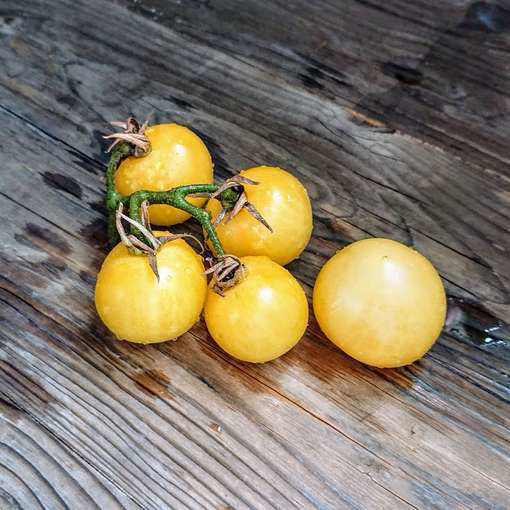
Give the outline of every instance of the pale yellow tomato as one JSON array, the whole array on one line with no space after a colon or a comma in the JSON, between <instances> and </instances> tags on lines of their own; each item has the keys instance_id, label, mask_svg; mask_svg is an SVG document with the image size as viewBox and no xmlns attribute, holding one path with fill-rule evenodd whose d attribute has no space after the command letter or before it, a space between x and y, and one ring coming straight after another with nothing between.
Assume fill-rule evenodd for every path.
<instances>
[{"instance_id":1,"label":"pale yellow tomato","mask_svg":"<svg viewBox=\"0 0 510 510\"><path fill-rule=\"evenodd\" d=\"M252 203L272 228L272 233L245 209L228 222L223 221L217 228L218 235L227 253L231 253L240 257L248 255L266 255L279 264L285 265L300 255L307 245L311 235L313 224L311 204L306 190L299 180L286 171L275 167L262 166L241 171L241 175L259 183L258 185L244 185L248 201ZM215 219L221 210L221 204L213 199L207 206Z\"/></svg>"},{"instance_id":2,"label":"pale yellow tomato","mask_svg":"<svg viewBox=\"0 0 510 510\"><path fill-rule=\"evenodd\" d=\"M192 184L208 184L213 182L213 166L210 154L202 140L188 128L175 124L161 124L148 127L145 131L151 145L151 152L142 158L130 157L121 162L115 176L116 188L121 195L127 196L136 191L144 190L153 191L166 191L178 186ZM151 223L158 225L173 225L184 221L190 217L188 213L167 205L150 205L149 211ZM188 199L193 204L199 206L204 203L204 199L200 198Z\"/></svg>"},{"instance_id":3,"label":"pale yellow tomato","mask_svg":"<svg viewBox=\"0 0 510 510\"><path fill-rule=\"evenodd\" d=\"M95 293L95 300L98 313L104 323L119 339L140 343L152 343L175 339L190 329L199 318L206 298L207 286L202 259L184 240L179 239L163 244L157 254L157 261L160 278L159 283L149 264L147 255L132 255L124 245L118 244L107 256L98 275ZM156 231L157 236L164 234Z\"/></svg>"},{"instance_id":4,"label":"pale yellow tomato","mask_svg":"<svg viewBox=\"0 0 510 510\"><path fill-rule=\"evenodd\" d=\"M264 256L249 256L241 259L247 270L247 276L235 286L225 291L224 298L209 288L205 308L205 318L208 329L211 335L221 348L234 357L249 362L264 362L275 359L290 350L304 334L308 321L308 304L304 291L298 282L286 269Z\"/></svg>"},{"instance_id":5,"label":"pale yellow tomato","mask_svg":"<svg viewBox=\"0 0 510 510\"><path fill-rule=\"evenodd\" d=\"M408 364L420 358L432 347L439 335L444 324L446 312L446 297L441 278L431 263L418 252L392 240L380 239L368 239L351 244L334 255L323 267L316 281L313 296L313 305L316 318L326 336L348 354L361 362L378 367L396 367Z\"/></svg>"}]
</instances>

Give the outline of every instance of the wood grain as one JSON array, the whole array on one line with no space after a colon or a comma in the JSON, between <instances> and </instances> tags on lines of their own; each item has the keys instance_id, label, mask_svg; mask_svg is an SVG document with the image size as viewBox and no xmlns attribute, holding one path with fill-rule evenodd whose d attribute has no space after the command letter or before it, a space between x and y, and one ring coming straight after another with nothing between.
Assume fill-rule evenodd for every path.
<instances>
[{"instance_id":1,"label":"wood grain","mask_svg":"<svg viewBox=\"0 0 510 510\"><path fill-rule=\"evenodd\" d=\"M355 105L354 109L382 122L387 128L399 130L454 153L471 164L496 165L508 175L504 167L510 156L505 128L509 125L509 69L510 2L506 0L496 2L467 0L439 2L392 0L383 3L367 0L355 0L310 2L299 0L291 3L280 0L270 2L202 1L184 2L116 0L121 4L178 32L220 48L226 53L265 67L294 84L300 83L317 97L326 98L342 105Z\"/></svg>"},{"instance_id":2,"label":"wood grain","mask_svg":"<svg viewBox=\"0 0 510 510\"><path fill-rule=\"evenodd\" d=\"M301 417L302 410L258 382L253 392L249 389L254 383L253 378L239 376L238 370L227 374L221 358L211 359L210 348L193 347L186 335L179 344L181 360L178 366L166 351L120 344L112 339L100 324L90 303L95 272L102 256L98 257L97 248L76 236L65 237L58 225L66 223L67 219L55 217L44 220L40 215L47 206L29 198L29 225L12 223L12 229L2 240L6 247L20 243L26 254L6 260L3 287L9 292L28 284L20 298L31 303L15 302L15 295L3 299L16 308L10 314L9 344L5 345L9 363L28 375L29 380L47 381L57 402L65 396L65 409L72 411L71 418L52 415L57 422L54 426L68 443L75 435L85 442L83 456L99 439L98 434L106 435L105 444L98 444L93 451L101 468L105 470L102 451L110 451L117 446L119 432L111 438L109 430L101 416L89 418L89 426L84 425L86 381L93 381L92 411L98 409L133 427L137 433L124 447L124 452L138 451L141 447L135 439L141 434L154 442L153 451L137 453L153 466L158 460L161 470L169 469L174 458L193 471L189 476L206 481L214 487L188 487L187 491L199 493L230 491L227 501L211 497L210 505L231 504L234 508L253 507L258 508L324 506L334 508L337 501L357 501L357 492L366 487L365 474L337 456L325 462L315 451L302 451L301 439L305 430L331 444L338 442L335 432L309 416ZM182 504L171 500L165 503L166 491L154 502L152 492L158 488L139 469L126 474L121 486L143 506L155 508ZM49 201L70 208L67 212L79 222L102 219L102 215L80 205L74 195L49 188ZM386 490L377 490L377 482L371 482L376 488L362 496L365 505L391 508L400 499ZM210 424L221 424L222 436L226 442L228 431L233 435L228 453L220 444L208 444L214 433ZM271 437L275 418L289 424L304 421L302 434L296 434L292 428L276 429L277 439ZM43 270L33 274L34 266L30 267L30 245L47 259ZM25 363L26 349L12 337L18 329L34 340L28 349L31 364ZM339 497L334 491L336 476L343 476L352 489L342 486L343 496ZM92 349L90 363L97 364L100 359L98 381L94 380L85 353ZM152 418L145 407L153 401L155 394L164 399L154 411L156 415ZM139 494L141 486L131 487L133 475L145 483L151 495ZM16 204L3 197L2 210L9 214ZM44 319L42 330L52 332L47 336L28 324ZM18 389L16 401L23 399L26 386L13 386L10 395ZM65 347L48 353L48 343L55 339ZM74 274L72 287L60 282L66 272ZM77 350L81 359L63 357L67 350ZM77 420L76 430L69 437L70 419ZM302 489L303 479L309 496L301 495L293 485ZM36 171L38 157L25 162ZM115 363L116 371L102 360L104 356ZM361 449L348 441L346 451ZM167 375L154 381L154 370ZM81 348L79 342L84 334L87 347ZM39 411L49 422L48 412L38 407ZM42 369L45 357L52 366ZM36 316L28 319L31 305ZM59 383L58 375L62 370L65 378ZM293 456L294 448L299 454L299 463ZM27 140L30 131L24 131L22 139ZM60 324L72 330L60 332ZM247 413L243 399L253 410ZM120 480L122 472L117 471L114 479ZM12 185L25 185L17 178ZM259 446L254 452L249 446L254 443ZM77 232L84 229L67 224ZM114 401L122 397L122 406ZM151 435L146 427L156 429ZM131 388L122 389L126 381ZM285 478L278 472L284 468ZM98 337L109 343L97 342ZM6 117L4 126L11 124ZM166 379L173 384L160 383ZM60 154L54 147L51 153ZM167 482L160 491L167 490ZM142 416L145 423L137 422ZM245 410L240 416L238 408ZM235 485L230 480L234 474ZM164 446L172 438L172 444Z\"/></svg>"},{"instance_id":3,"label":"wood grain","mask_svg":"<svg viewBox=\"0 0 510 510\"><path fill-rule=\"evenodd\" d=\"M130 500L112 483L93 471L80 459L69 453L69 449L55 438L47 429L28 414L7 401L0 401L0 508L5 509L42 509L47 508L56 509L77 508L76 502L80 501L83 508L135 509L140 507ZM17 373L17 381L24 377Z\"/></svg>"},{"instance_id":4,"label":"wood grain","mask_svg":"<svg viewBox=\"0 0 510 510\"><path fill-rule=\"evenodd\" d=\"M83 508L384 508L505 508L510 494L509 330L504 321L510 319L509 205L510 179L501 163L508 155L500 132L493 137L482 114L470 125L458 100L458 115L453 120L437 113L437 104L424 101L420 108L407 97L413 87L425 88L428 81L392 61L379 72L398 75L405 98L396 108L379 109L382 121L368 115L360 96L378 91L378 81L367 70L390 47L416 53L435 34L439 39L436 14L450 12L471 23L473 8L453 2L426 10L420 3L386 2L384 9L365 2L345 2L342 20L334 3L273 3L189 2L184 5L143 2L24 2L22 11L17 3L5 0L0 7L0 57L6 71L0 75L0 129L2 140L0 212L8 220L0 233L0 394L7 404L0 408L0 438L8 453L0 468L0 508L66 508L84 491ZM290 354L268 365L251 365L233 361L214 345L201 322L175 343L141 347L115 341L98 320L92 305L95 277L105 253L101 134L109 121L132 112L141 117L152 111L157 119L188 124L203 137L214 156L219 179L260 162L287 167L303 180L314 200L314 236L305 254L290 266L309 294L318 270L329 255L352 240L378 235L401 240L425 253L440 269L450 297L449 320L443 336L428 356L409 368L376 371L352 361L324 339L313 318L305 337ZM480 44L498 44L496 53L505 51L503 29ZM22 462L14 445L27 445L24 433L47 453L28 446ZM457 71L452 73L472 88L477 74ZM396 36L387 28L369 29L383 22L399 29ZM473 89L470 106L482 100L479 89ZM504 97L505 91L491 91L491 100ZM355 27L352 16L369 12ZM61 467L46 475L53 458ZM334 20L341 24L341 36L334 36ZM323 37L328 44L312 51ZM450 139L436 134L450 129ZM385 33L382 48L374 43ZM475 66L470 54L464 66Z\"/></svg>"},{"instance_id":5,"label":"wood grain","mask_svg":"<svg viewBox=\"0 0 510 510\"><path fill-rule=\"evenodd\" d=\"M147 23L155 39L144 46L136 37L142 19L126 17L117 34L110 35L119 47L116 54L104 41L103 33L114 30L105 19L82 23L91 13L75 4L70 12L56 6L50 20L32 28L26 24L16 36L2 49L5 62L17 62L16 46L21 44L25 49L29 72L4 78L5 107L12 109L10 97L14 91L18 113L24 113L22 97L25 93L28 118L39 126L51 122L54 127L52 134L86 153L92 149L98 152L97 133L110 117L132 108L142 116L155 109L159 116L192 125L194 129L207 135L214 148L221 148L217 175L225 176L222 161L228 161L229 173L261 161L289 168L306 181L315 203L316 235L336 242L312 247L309 253L321 250L320 257L305 261L319 267L325 257L338 248L338 244L369 235L390 236L413 245L425 254L434 254L433 260L445 278L466 290L465 296L472 297L502 318L510 318L508 292L510 268L507 239L508 228L510 180L498 171L471 166L404 135L374 131L353 121L350 113L328 99L322 98L302 87L293 86L282 77L241 61L199 41L190 41L153 23ZM235 93L224 89L225 74L237 77ZM48 50L53 56L53 64L60 72L39 64ZM52 47L40 50L32 39L31 33L35 33ZM80 34L81 45L68 45L75 31ZM183 97L182 86L186 91L186 107L173 99ZM63 97L74 98L72 112ZM76 119L72 129L63 116ZM484 200L478 196L481 186L484 190ZM137 47L137 54L130 54L130 47ZM265 103L272 113L259 108ZM39 82L47 85L43 90L36 86ZM110 114L112 102L119 106Z\"/></svg>"}]
</instances>

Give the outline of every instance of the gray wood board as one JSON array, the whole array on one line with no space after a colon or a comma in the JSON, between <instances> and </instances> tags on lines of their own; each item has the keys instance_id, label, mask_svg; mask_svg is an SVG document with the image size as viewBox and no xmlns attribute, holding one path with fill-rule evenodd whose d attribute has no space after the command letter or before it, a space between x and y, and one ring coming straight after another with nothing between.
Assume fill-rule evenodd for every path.
<instances>
[{"instance_id":1,"label":"gray wood board","mask_svg":"<svg viewBox=\"0 0 510 510\"><path fill-rule=\"evenodd\" d=\"M78 491L84 491L83 508L399 508L505 508L509 495L509 330L509 219L510 188L502 130L495 137L482 114L467 128L462 108L483 100L476 90L468 103L458 100L458 115L452 121L433 103L414 104L415 88L425 88L429 80L400 84L403 99L396 108L364 110L358 99L385 85L368 73L377 63L377 33L369 23L401 23L400 40L388 30L383 44L412 53L436 30L421 3L386 2L383 10L363 2L345 2L342 18L333 3L296 4L243 2L237 10L232 2L138 3L79 2L4 2L0 7L0 129L2 136L0 179L1 243L0 337L1 419L0 504L10 508L72 508ZM375 235L398 239L426 254L441 271L450 299L449 321L444 334L428 356L410 367L393 370L372 370L346 357L323 337L312 317L306 337L287 356L267 365L249 365L232 360L214 345L201 322L177 342L143 347L115 341L98 320L93 305L94 278L106 253L103 190L104 145L100 139L110 120L125 118L129 114L185 124L201 135L213 154L218 180L257 164L275 164L291 170L305 183L313 200L315 229L308 251L289 267L309 293L322 263L338 249L351 241ZM501 29L485 41L505 51L505 32ZM423 28L410 30L404 18L422 12ZM461 12L456 2L443 2L443 12ZM478 69L455 75L470 83ZM339 56L359 55L348 67ZM349 21L356 12L366 13L356 25ZM321 36L330 42L317 49L314 44Z\"/></svg>"}]
</instances>

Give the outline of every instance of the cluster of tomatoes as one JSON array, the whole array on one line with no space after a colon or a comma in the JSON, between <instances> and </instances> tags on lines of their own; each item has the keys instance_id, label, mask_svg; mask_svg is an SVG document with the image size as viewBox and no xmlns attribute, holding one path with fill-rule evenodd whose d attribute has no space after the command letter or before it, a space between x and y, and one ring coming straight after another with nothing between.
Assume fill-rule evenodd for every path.
<instances>
[{"instance_id":1,"label":"cluster of tomatoes","mask_svg":"<svg viewBox=\"0 0 510 510\"><path fill-rule=\"evenodd\" d=\"M288 172L276 167L261 166L240 172L243 179L243 200L252 207L236 207L234 211L225 211L220 200L201 197L189 198L189 202L208 211L225 252L237 261L235 281L219 292L216 286L208 283L203 258L180 238L161 244L156 253L158 277L153 272L146 256L134 253L121 242L106 257L98 276L95 295L97 311L105 324L119 339L142 343L160 342L177 338L191 328L203 311L208 330L220 347L236 358L251 362L265 362L277 358L292 348L306 332L309 316L308 301L301 285L284 266L299 256L307 246L312 232L312 207L306 190L300 181ZM437 339L445 320L446 300L441 279L429 261L415 251L397 242L383 239L371 239L354 243L340 251L328 261L319 274L313 293L313 307L318 323L327 337L354 358L374 366L391 367L407 364L421 357ZM187 128L173 124L160 124L144 129L151 149L144 157L127 157L120 162L115 174L116 192L125 197L141 190L164 191L178 186L213 183L213 165L210 154L201 139ZM148 210L151 224L170 226L188 220L189 213L166 204L152 204ZM233 276L234 271L225 262L223 276ZM161 231L153 233L157 238L168 234Z\"/></svg>"}]
</instances>

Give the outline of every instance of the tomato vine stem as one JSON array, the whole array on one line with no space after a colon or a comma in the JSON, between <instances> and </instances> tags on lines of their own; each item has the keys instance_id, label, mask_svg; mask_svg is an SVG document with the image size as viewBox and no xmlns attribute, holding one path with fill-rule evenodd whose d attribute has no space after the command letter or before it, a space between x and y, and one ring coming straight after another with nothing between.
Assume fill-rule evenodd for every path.
<instances>
[{"instance_id":1,"label":"tomato vine stem","mask_svg":"<svg viewBox=\"0 0 510 510\"><path fill-rule=\"evenodd\" d=\"M108 221L107 228L108 238L111 246L117 243L120 239L116 226L116 213L119 203L127 204L130 197L123 197L116 191L115 182L115 174L120 163L123 159L131 155L133 151L132 145L128 143L119 143L112 151L111 156L106 169L106 205L108 213Z\"/></svg>"},{"instance_id":2,"label":"tomato vine stem","mask_svg":"<svg viewBox=\"0 0 510 510\"><path fill-rule=\"evenodd\" d=\"M221 191L216 197L226 209L232 209L242 193L242 189L230 188L220 191L220 185L210 184L197 184L177 187L167 191L152 191L144 190L138 191L128 196L123 196L116 190L115 181L115 174L121 161L125 158L133 154L133 146L126 142L120 142L113 149L106 170L106 204L108 212L108 238L112 246L120 240L116 224L116 212L120 203L129 208L129 217L138 223L142 223L141 208L142 203L146 201L150 204L162 204L171 206L186 212L200 222L212 244L216 257L221 257L226 254L217 234L209 212L202 208L193 205L185 198L189 195L204 194L209 196ZM141 242L146 242L145 237L139 229L132 225L131 231Z\"/></svg>"},{"instance_id":3,"label":"tomato vine stem","mask_svg":"<svg viewBox=\"0 0 510 510\"><path fill-rule=\"evenodd\" d=\"M168 205L186 212L199 221L205 231L206 237L210 239L216 258L225 257L225 252L217 233L209 211L193 205L186 199L188 195L213 197L221 202L223 209L222 219L227 212L231 212L231 216L235 215L245 206L254 216L271 230L269 226L255 208L248 202L244 193L243 184L258 184L241 176L237 176L220 185L208 184L197 184L177 187L167 191L156 191L140 190L128 196L123 196L117 191L115 183L115 174L122 160L129 156L142 157L150 148L150 144L143 134L146 124L140 127L135 119L131 118L125 123L112 123L126 130L122 133L115 133L104 138L114 138L115 142L110 148L111 156L106 169L106 203L108 214L108 239L112 246L120 240L116 219L116 214L120 203L124 208L129 207L129 218L139 224L143 224L141 208L142 203ZM147 243L147 239L136 225L131 224L131 233L143 243Z\"/></svg>"},{"instance_id":4,"label":"tomato vine stem","mask_svg":"<svg viewBox=\"0 0 510 510\"><path fill-rule=\"evenodd\" d=\"M226 254L217 234L211 219L210 213L204 209L193 205L185 199L188 195L205 193L211 194L217 191L220 186L212 184L197 184L193 185L181 186L167 191L138 191L129 196L129 216L134 220L140 223L142 219L141 214L141 205L145 200L151 204L162 204L171 206L177 208L186 212L200 222L212 244L217 258ZM143 241L143 235L136 227L132 227L132 233ZM221 202L221 195L218 197Z\"/></svg>"}]
</instances>

